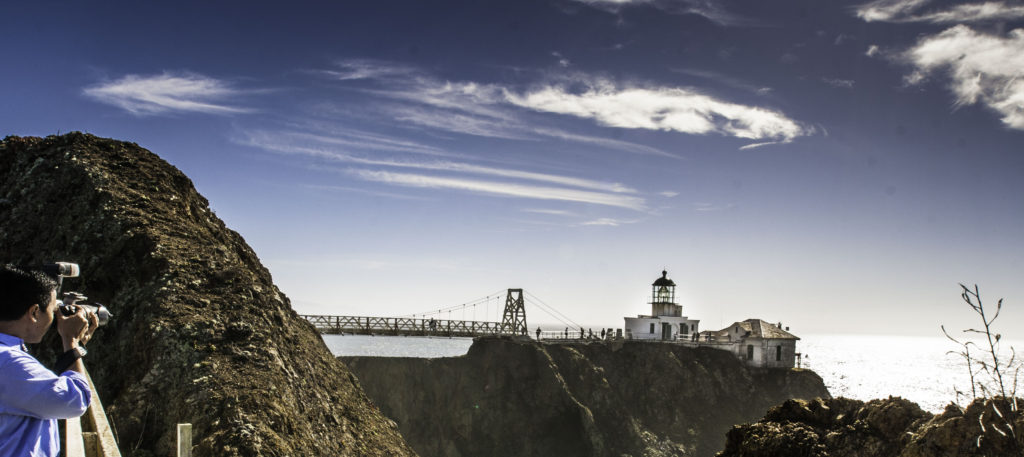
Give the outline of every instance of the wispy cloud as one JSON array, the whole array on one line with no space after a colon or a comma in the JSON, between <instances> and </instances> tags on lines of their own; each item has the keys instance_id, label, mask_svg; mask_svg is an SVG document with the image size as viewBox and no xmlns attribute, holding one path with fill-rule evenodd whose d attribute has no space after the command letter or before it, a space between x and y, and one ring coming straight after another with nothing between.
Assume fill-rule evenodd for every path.
<instances>
[{"instance_id":1,"label":"wispy cloud","mask_svg":"<svg viewBox=\"0 0 1024 457\"><path fill-rule=\"evenodd\" d=\"M1005 37L976 32L963 24L948 29L937 35L924 37L903 55L904 59L916 67L915 72L905 78L909 84L915 84L926 80L928 75L944 69L951 80L950 88L956 96L955 105L962 106L980 103L1001 114L1003 123L1014 129L1024 129L1024 29L1013 30Z\"/></svg>"},{"instance_id":2,"label":"wispy cloud","mask_svg":"<svg viewBox=\"0 0 1024 457\"><path fill-rule=\"evenodd\" d=\"M560 53L556 51L554 51L550 54L558 60L558 65L563 68L567 68L571 65L571 61Z\"/></svg>"},{"instance_id":3,"label":"wispy cloud","mask_svg":"<svg viewBox=\"0 0 1024 457\"><path fill-rule=\"evenodd\" d=\"M839 88L844 88L849 89L854 87L855 81L851 80L835 78L822 78L823 82L831 86Z\"/></svg>"},{"instance_id":4,"label":"wispy cloud","mask_svg":"<svg viewBox=\"0 0 1024 457\"><path fill-rule=\"evenodd\" d=\"M363 165L492 176L504 178L527 180L613 193L638 193L635 189L619 183L599 181L581 178L506 168L501 168L444 160L426 161L404 160L389 160L366 157L335 146L345 146L349 144L348 140L301 133L289 132L277 133L257 130L241 132L237 142L275 153L306 155L343 163ZM297 144L296 137L320 141L320 144ZM371 148L381 147L377 144L370 144ZM373 137L368 134L362 134L366 137ZM390 142L384 145L390 147Z\"/></svg>"},{"instance_id":5,"label":"wispy cloud","mask_svg":"<svg viewBox=\"0 0 1024 457\"><path fill-rule=\"evenodd\" d=\"M694 203L693 206L695 211L704 212L710 212L730 210L736 206L730 203L731 204L718 205L710 203Z\"/></svg>"},{"instance_id":6,"label":"wispy cloud","mask_svg":"<svg viewBox=\"0 0 1024 457\"><path fill-rule=\"evenodd\" d=\"M522 124L517 121L511 121L493 117L447 109L440 113L437 108L431 109L415 106L400 106L386 109L396 121L405 122L428 128L443 130L449 132L485 137L529 141L533 139L526 134Z\"/></svg>"},{"instance_id":7,"label":"wispy cloud","mask_svg":"<svg viewBox=\"0 0 1024 457\"><path fill-rule=\"evenodd\" d=\"M102 83L83 89L83 94L98 101L116 106L136 115L154 115L177 112L195 112L213 114L232 114L249 112L253 110L224 103L226 100L239 96L241 92L232 88L226 82L196 74L188 73L175 74L166 73L152 76L128 75L114 81Z\"/></svg>"},{"instance_id":8,"label":"wispy cloud","mask_svg":"<svg viewBox=\"0 0 1024 457\"><path fill-rule=\"evenodd\" d=\"M552 215L559 216L565 216L567 217L576 216L576 214L572 212L564 210L547 209L533 208L528 208L526 209L522 209L523 212Z\"/></svg>"},{"instance_id":9,"label":"wispy cloud","mask_svg":"<svg viewBox=\"0 0 1024 457\"><path fill-rule=\"evenodd\" d=\"M612 139L571 133L555 129L547 128L534 128L533 132L547 137L580 143L597 145L603 148L640 154L664 156L679 159L677 155L649 146Z\"/></svg>"},{"instance_id":10,"label":"wispy cloud","mask_svg":"<svg viewBox=\"0 0 1024 457\"><path fill-rule=\"evenodd\" d=\"M377 79L394 76L402 76L416 73L416 69L406 66L378 60L362 59L349 59L336 62L336 69L323 70L319 72L339 80L354 80Z\"/></svg>"},{"instance_id":11,"label":"wispy cloud","mask_svg":"<svg viewBox=\"0 0 1024 457\"><path fill-rule=\"evenodd\" d=\"M789 141L813 132L813 128L801 125L778 112L764 108L725 102L691 89L658 87L652 88L631 87L622 89L607 81L595 81L584 91L571 91L562 86L551 85L522 95L509 95L509 100L517 105L535 110L563 114L592 119L606 126L682 132L692 134L717 134L755 140Z\"/></svg>"},{"instance_id":12,"label":"wispy cloud","mask_svg":"<svg viewBox=\"0 0 1024 457\"><path fill-rule=\"evenodd\" d=\"M677 196L681 194L680 193L675 191L664 191L657 193L660 195L667 198L672 198Z\"/></svg>"},{"instance_id":13,"label":"wispy cloud","mask_svg":"<svg viewBox=\"0 0 1024 457\"><path fill-rule=\"evenodd\" d=\"M639 222L639 220L629 220L610 218L601 218L597 219L580 223L579 225L586 226L608 226L615 227L627 224L631 224Z\"/></svg>"},{"instance_id":14,"label":"wispy cloud","mask_svg":"<svg viewBox=\"0 0 1024 457\"><path fill-rule=\"evenodd\" d=\"M672 70L674 72L699 78L707 82L714 84L721 84L733 88L739 89L760 95L769 95L773 90L772 88L754 84L731 76L724 73L686 68L677 68Z\"/></svg>"},{"instance_id":15,"label":"wispy cloud","mask_svg":"<svg viewBox=\"0 0 1024 457\"><path fill-rule=\"evenodd\" d=\"M363 151L384 151L410 153L428 155L447 156L452 155L440 148L419 143L405 139L386 136L374 133L342 128L335 128L326 133L313 133L297 131L272 131L254 130L246 132L251 141L262 136L264 142L271 142L281 144L311 144L340 147L346 150Z\"/></svg>"},{"instance_id":16,"label":"wispy cloud","mask_svg":"<svg viewBox=\"0 0 1024 457\"><path fill-rule=\"evenodd\" d=\"M377 191L361 188L345 186L307 185L306 188L318 191L323 191L345 193L355 193L390 198L404 200L410 200L423 201L430 199L420 195L412 195Z\"/></svg>"},{"instance_id":17,"label":"wispy cloud","mask_svg":"<svg viewBox=\"0 0 1024 457\"><path fill-rule=\"evenodd\" d=\"M626 7L645 6L653 7L674 14L693 14L701 16L720 25L728 26L749 24L751 21L740 16L727 11L722 7L721 3L714 0L575 0L593 7L612 12L617 12Z\"/></svg>"},{"instance_id":18,"label":"wispy cloud","mask_svg":"<svg viewBox=\"0 0 1024 457\"><path fill-rule=\"evenodd\" d=\"M878 0L859 6L856 11L857 16L868 22L878 21L900 23L925 22L939 24L958 24L975 22L998 21L1018 19L1024 17L1024 5L1011 5L1004 2L993 1L977 3L965 3L942 9L934 9L922 11L932 0Z\"/></svg>"},{"instance_id":19,"label":"wispy cloud","mask_svg":"<svg viewBox=\"0 0 1024 457\"><path fill-rule=\"evenodd\" d=\"M640 211L647 209L643 198L618 194L553 187L527 185L516 183L479 180L371 170L354 169L349 172L363 180L417 188L450 189L500 196L576 202L617 207Z\"/></svg>"}]
</instances>

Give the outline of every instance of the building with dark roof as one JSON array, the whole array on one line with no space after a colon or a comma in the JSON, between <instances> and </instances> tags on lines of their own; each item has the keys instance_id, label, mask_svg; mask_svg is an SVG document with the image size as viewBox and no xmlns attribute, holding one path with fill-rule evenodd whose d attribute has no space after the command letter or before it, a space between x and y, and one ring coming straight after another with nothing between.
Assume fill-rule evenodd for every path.
<instances>
[{"instance_id":1,"label":"building with dark roof","mask_svg":"<svg viewBox=\"0 0 1024 457\"><path fill-rule=\"evenodd\" d=\"M795 366L797 355L795 347L798 337L781 328L781 324L773 324L760 319L748 319L731 325L718 331L704 332L701 339L725 347L750 366L768 368L791 368Z\"/></svg>"}]
</instances>

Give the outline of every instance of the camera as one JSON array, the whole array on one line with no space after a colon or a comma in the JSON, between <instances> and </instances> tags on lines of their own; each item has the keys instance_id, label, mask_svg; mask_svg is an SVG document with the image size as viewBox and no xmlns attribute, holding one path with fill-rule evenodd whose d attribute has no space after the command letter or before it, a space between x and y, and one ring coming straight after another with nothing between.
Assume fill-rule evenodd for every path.
<instances>
[{"instance_id":1,"label":"camera","mask_svg":"<svg viewBox=\"0 0 1024 457\"><path fill-rule=\"evenodd\" d=\"M107 324L112 316L108 309L102 305L98 304L91 305L83 304L77 304L76 301L86 301L87 297L77 292L66 292L59 307L60 312L65 316L69 316L74 315L79 307L84 308L87 315L92 314L96 314L98 319L98 325L102 326Z\"/></svg>"},{"instance_id":2,"label":"camera","mask_svg":"<svg viewBox=\"0 0 1024 457\"><path fill-rule=\"evenodd\" d=\"M97 316L99 325L102 326L107 324L112 316L109 310L101 304L80 304L76 302L85 302L88 298L79 292L64 292L59 308L60 312L65 316L69 316L74 315L79 307L85 308L87 315L94 314ZM67 262L55 262L57 263L45 264L38 270L57 279L58 285L57 291L59 295L63 278L70 277L78 277L80 273L79 264Z\"/></svg>"}]
</instances>

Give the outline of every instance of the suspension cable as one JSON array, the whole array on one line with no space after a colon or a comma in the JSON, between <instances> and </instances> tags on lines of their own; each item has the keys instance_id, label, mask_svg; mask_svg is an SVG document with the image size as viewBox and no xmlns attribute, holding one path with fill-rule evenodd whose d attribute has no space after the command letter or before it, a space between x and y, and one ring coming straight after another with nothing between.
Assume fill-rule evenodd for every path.
<instances>
[{"instance_id":1,"label":"suspension cable","mask_svg":"<svg viewBox=\"0 0 1024 457\"><path fill-rule=\"evenodd\" d=\"M465 302L464 303L434 310L401 315L395 317L414 317L418 315L424 317L432 315L436 316L448 312L450 316L450 311L459 310L465 310L466 307L471 305L475 306L476 304L489 302L493 295L496 299L504 291L500 290L486 296Z\"/></svg>"},{"instance_id":2,"label":"suspension cable","mask_svg":"<svg viewBox=\"0 0 1024 457\"><path fill-rule=\"evenodd\" d=\"M531 302L562 323L567 325L572 324L571 327L576 328L582 328L582 326L563 314L553 307L547 304L543 300L525 291L525 294L529 297ZM558 316L551 314L551 312L555 312ZM550 309L550 311L545 310L545 308ZM557 317L561 315L561 318Z\"/></svg>"}]
</instances>

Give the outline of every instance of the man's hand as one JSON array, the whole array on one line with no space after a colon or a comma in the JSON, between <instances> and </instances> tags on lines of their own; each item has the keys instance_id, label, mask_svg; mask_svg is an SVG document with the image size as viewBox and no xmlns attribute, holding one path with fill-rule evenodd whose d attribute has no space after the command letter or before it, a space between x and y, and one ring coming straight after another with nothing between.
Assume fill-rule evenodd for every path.
<instances>
[{"instance_id":1,"label":"man's hand","mask_svg":"<svg viewBox=\"0 0 1024 457\"><path fill-rule=\"evenodd\" d=\"M57 320L57 329L62 338L65 352L70 349L79 345L84 345L88 342L98 325L98 317L93 313L88 313L84 308L79 306L76 313L70 316L65 316L60 312L55 313Z\"/></svg>"}]
</instances>

